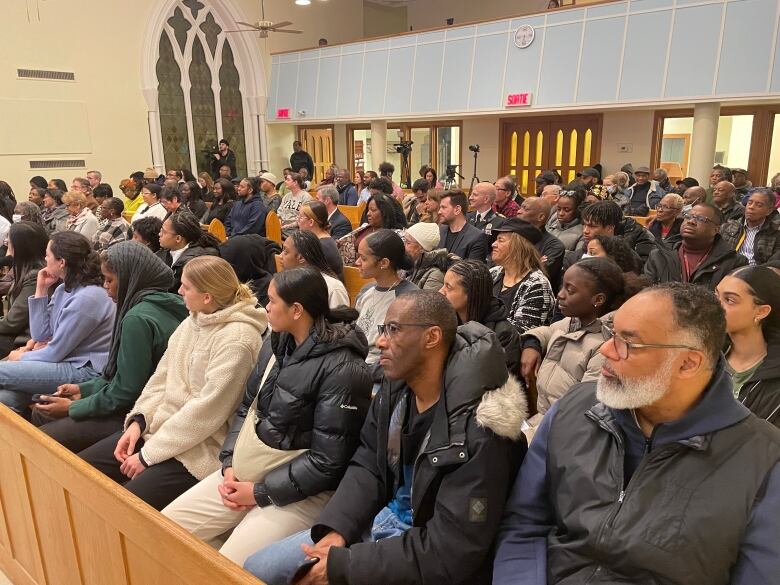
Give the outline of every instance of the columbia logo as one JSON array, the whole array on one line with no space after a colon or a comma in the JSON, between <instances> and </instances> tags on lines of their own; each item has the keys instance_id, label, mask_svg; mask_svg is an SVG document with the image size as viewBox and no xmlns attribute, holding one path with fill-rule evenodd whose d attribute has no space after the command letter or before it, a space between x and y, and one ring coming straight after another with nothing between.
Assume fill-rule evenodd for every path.
<instances>
[{"instance_id":1,"label":"columbia logo","mask_svg":"<svg viewBox=\"0 0 780 585\"><path fill-rule=\"evenodd\" d=\"M356 406L344 404L340 405L341 410L342 409L354 410L358 410Z\"/></svg>"}]
</instances>

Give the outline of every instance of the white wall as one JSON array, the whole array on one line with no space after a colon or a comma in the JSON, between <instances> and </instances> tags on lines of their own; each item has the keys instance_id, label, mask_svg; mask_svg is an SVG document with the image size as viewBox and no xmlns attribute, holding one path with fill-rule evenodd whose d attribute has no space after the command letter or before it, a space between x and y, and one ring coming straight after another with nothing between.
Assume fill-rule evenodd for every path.
<instances>
[{"instance_id":1,"label":"white wall","mask_svg":"<svg viewBox=\"0 0 780 585\"><path fill-rule=\"evenodd\" d=\"M601 163L606 174L611 174L620 170L623 165L630 162L636 168L640 166L649 166L652 143L652 135L654 116L654 110L634 110L632 111L608 111L603 114L601 154ZM633 152L627 153L619 151L619 144L628 144Z\"/></svg>"}]
</instances>

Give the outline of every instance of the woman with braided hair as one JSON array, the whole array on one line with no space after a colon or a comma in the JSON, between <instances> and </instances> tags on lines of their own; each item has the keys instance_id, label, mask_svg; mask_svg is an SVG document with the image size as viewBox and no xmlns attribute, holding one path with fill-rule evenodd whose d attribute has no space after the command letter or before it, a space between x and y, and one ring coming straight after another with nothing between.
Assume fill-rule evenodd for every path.
<instances>
[{"instance_id":1,"label":"woman with braided hair","mask_svg":"<svg viewBox=\"0 0 780 585\"><path fill-rule=\"evenodd\" d=\"M163 223L160 233L160 249L157 254L173 272L174 280L169 292L177 292L181 286L181 277L185 265L194 258L206 255L218 256L219 241L212 235L203 230L199 221L193 214L186 210L170 215Z\"/></svg>"},{"instance_id":2,"label":"woman with braided hair","mask_svg":"<svg viewBox=\"0 0 780 585\"><path fill-rule=\"evenodd\" d=\"M166 349L169 337L188 314L181 297L168 291L173 281L173 272L158 257L145 246L137 242L128 241L116 244L102 253L101 262L105 290L117 306L108 360L101 376L79 384L61 384L47 402L34 406L33 421L41 430L71 450L77 452L122 429L125 416L137 399Z\"/></svg>"}]
</instances>

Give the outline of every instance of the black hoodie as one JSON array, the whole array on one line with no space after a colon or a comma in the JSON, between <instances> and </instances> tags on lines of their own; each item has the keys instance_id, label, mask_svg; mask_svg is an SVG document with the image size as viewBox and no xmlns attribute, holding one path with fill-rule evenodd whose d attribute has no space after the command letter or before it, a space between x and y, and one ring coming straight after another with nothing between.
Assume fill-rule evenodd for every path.
<instances>
[{"instance_id":1,"label":"black hoodie","mask_svg":"<svg viewBox=\"0 0 780 585\"><path fill-rule=\"evenodd\" d=\"M507 368L508 372L516 377L519 373L521 347L520 336L516 328L507 320L508 312L501 300L493 296L485 316L479 321L494 332L504 350Z\"/></svg>"},{"instance_id":2,"label":"black hoodie","mask_svg":"<svg viewBox=\"0 0 780 585\"><path fill-rule=\"evenodd\" d=\"M268 303L267 289L276 270L274 256L282 251L279 244L257 234L246 234L231 237L220 245L220 254L222 258L229 262L234 269L240 282L248 283L260 303L264 306Z\"/></svg>"},{"instance_id":3,"label":"black hoodie","mask_svg":"<svg viewBox=\"0 0 780 585\"><path fill-rule=\"evenodd\" d=\"M750 379L744 383L740 391L738 399L758 417L764 419L780 428L780 342L768 344L767 356Z\"/></svg>"}]
</instances>

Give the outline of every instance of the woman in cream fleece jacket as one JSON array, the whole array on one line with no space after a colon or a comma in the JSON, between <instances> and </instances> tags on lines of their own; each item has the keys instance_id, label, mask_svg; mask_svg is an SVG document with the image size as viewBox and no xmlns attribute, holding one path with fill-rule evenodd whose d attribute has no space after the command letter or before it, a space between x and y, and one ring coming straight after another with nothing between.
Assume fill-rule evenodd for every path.
<instances>
[{"instance_id":1,"label":"woman in cream fleece jacket","mask_svg":"<svg viewBox=\"0 0 780 585\"><path fill-rule=\"evenodd\" d=\"M81 452L80 456L155 508L161 509L182 493L219 468L218 454L227 432L229 419L241 400L243 387L257 357L267 325L266 311L255 307L256 299L250 290L239 282L232 268L221 258L205 256L191 260L185 267L180 291L191 314L170 337L168 348L128 416L124 433L118 433Z\"/></svg>"}]
</instances>

